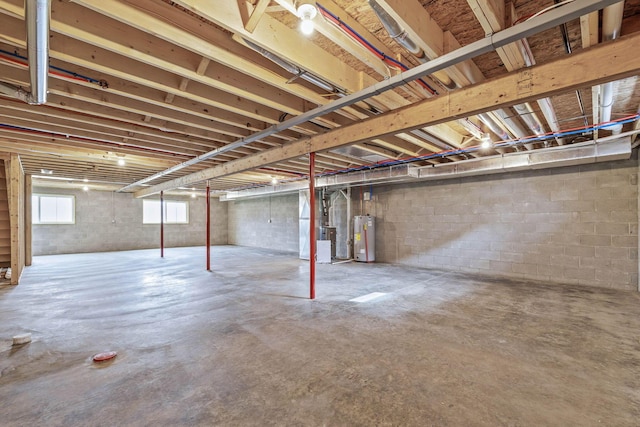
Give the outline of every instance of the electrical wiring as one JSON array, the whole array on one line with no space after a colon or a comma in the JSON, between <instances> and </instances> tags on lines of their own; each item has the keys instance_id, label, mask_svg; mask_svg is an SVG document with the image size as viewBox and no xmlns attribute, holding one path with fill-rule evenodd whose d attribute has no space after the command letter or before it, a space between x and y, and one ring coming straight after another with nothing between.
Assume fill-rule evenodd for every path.
<instances>
[{"instance_id":1,"label":"electrical wiring","mask_svg":"<svg viewBox=\"0 0 640 427\"><path fill-rule=\"evenodd\" d=\"M0 129L5 129L10 131L28 134L39 135L73 141L103 144L133 150L161 154L174 157L181 157L185 154L159 149L146 147L134 144L124 144L106 140L84 137L56 132L18 126L8 124L0 123Z\"/></svg>"},{"instance_id":2,"label":"electrical wiring","mask_svg":"<svg viewBox=\"0 0 640 427\"><path fill-rule=\"evenodd\" d=\"M534 14L529 18L526 20L532 19L545 13L553 9L558 7L572 2L576 0L566 0L559 3L554 4Z\"/></svg>"},{"instance_id":3,"label":"electrical wiring","mask_svg":"<svg viewBox=\"0 0 640 427\"><path fill-rule=\"evenodd\" d=\"M57 76L74 80L86 82L99 85L100 87L107 88L109 84L103 80L99 80L86 76L58 67L49 65L50 74ZM19 65L24 67L28 67L28 58L17 54L0 49L0 60L2 60Z\"/></svg>"},{"instance_id":4,"label":"electrical wiring","mask_svg":"<svg viewBox=\"0 0 640 427\"><path fill-rule=\"evenodd\" d=\"M349 36L381 60L386 64L401 71L406 71L410 68L401 62L395 59L390 57L376 47L364 37L334 14L317 2L316 5L322 16ZM438 94L437 90L432 87L422 79L415 80L428 92L432 95L436 95Z\"/></svg>"},{"instance_id":5,"label":"electrical wiring","mask_svg":"<svg viewBox=\"0 0 640 427\"><path fill-rule=\"evenodd\" d=\"M512 25L515 25L528 20L532 19L545 13L560 6L561 6L572 2L576 0L566 0L559 3L554 4L535 13L524 16L514 21Z\"/></svg>"}]
</instances>

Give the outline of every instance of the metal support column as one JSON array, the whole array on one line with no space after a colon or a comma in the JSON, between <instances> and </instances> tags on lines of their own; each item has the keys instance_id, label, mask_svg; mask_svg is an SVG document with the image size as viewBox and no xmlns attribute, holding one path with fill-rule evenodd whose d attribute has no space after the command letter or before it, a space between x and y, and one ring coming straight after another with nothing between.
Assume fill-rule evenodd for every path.
<instances>
[{"instance_id":1,"label":"metal support column","mask_svg":"<svg viewBox=\"0 0 640 427\"><path fill-rule=\"evenodd\" d=\"M310 256L309 263L310 261L310 299L315 299L315 273L316 251L315 220L316 209L315 204L315 152L309 153L309 179L310 201L310 225L309 223L310 230L309 234L310 250L309 254Z\"/></svg>"},{"instance_id":2,"label":"metal support column","mask_svg":"<svg viewBox=\"0 0 640 427\"><path fill-rule=\"evenodd\" d=\"M206 263L206 267L207 271L211 271L210 260L210 248L211 244L210 235L211 228L210 219L210 186L209 181L207 181L206 192L206 258L207 256Z\"/></svg>"},{"instance_id":3,"label":"metal support column","mask_svg":"<svg viewBox=\"0 0 640 427\"><path fill-rule=\"evenodd\" d=\"M164 206L163 191L161 191L160 194L160 243L161 257L164 257Z\"/></svg>"}]
</instances>

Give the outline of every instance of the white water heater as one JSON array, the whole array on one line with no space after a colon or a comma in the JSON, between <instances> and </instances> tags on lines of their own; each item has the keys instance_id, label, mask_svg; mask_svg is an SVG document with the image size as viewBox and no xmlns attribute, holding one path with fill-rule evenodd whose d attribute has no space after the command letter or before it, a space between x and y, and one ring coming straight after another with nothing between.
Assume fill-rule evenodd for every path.
<instances>
[{"instance_id":1,"label":"white water heater","mask_svg":"<svg viewBox=\"0 0 640 427\"><path fill-rule=\"evenodd\" d=\"M354 216L354 240L353 244L355 260L361 262L371 262L375 261L375 218L366 214L365 216Z\"/></svg>"}]
</instances>

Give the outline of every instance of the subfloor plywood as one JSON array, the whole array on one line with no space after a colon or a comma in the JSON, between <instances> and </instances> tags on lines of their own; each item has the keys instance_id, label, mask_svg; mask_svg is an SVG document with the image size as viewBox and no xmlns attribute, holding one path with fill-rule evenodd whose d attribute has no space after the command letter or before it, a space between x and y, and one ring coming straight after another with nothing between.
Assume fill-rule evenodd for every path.
<instances>
[{"instance_id":1,"label":"subfloor plywood","mask_svg":"<svg viewBox=\"0 0 640 427\"><path fill-rule=\"evenodd\" d=\"M640 297L637 293L516 281L488 280L474 276L378 264L347 263L317 266L317 300L308 300L308 263L288 254L225 245L212 249L212 272L205 271L205 248L167 249L163 260L157 250L36 257L17 287L0 287L0 396L3 426L46 425L401 425L413 426L438 425L636 425L640 415L640 341ZM104 351L119 352L112 362L96 365L91 356ZM11 348L10 338L21 333L32 333L32 343ZM375 292L387 293L384 297L357 304L348 300Z\"/></svg>"}]
</instances>

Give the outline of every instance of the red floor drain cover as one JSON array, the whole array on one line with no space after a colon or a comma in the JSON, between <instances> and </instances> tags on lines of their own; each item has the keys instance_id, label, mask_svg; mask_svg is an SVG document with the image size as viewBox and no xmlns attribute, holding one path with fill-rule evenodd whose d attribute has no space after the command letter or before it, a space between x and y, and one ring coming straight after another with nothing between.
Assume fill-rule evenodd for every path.
<instances>
[{"instance_id":1,"label":"red floor drain cover","mask_svg":"<svg viewBox=\"0 0 640 427\"><path fill-rule=\"evenodd\" d=\"M117 352L113 351L108 351L110 352L97 353L99 354L94 355L93 360L95 362L102 362L114 359L117 355Z\"/></svg>"}]
</instances>

